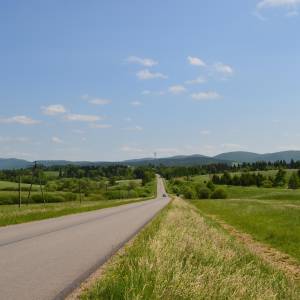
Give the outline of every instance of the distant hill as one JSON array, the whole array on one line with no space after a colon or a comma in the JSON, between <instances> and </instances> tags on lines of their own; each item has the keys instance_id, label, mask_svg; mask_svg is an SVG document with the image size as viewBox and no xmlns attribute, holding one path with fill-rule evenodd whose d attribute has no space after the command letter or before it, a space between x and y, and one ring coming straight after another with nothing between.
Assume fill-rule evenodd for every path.
<instances>
[{"instance_id":1,"label":"distant hill","mask_svg":"<svg viewBox=\"0 0 300 300\"><path fill-rule=\"evenodd\" d=\"M271 153L261 154L249 152L240 151L234 152L223 153L216 156L213 158L227 160L238 162L246 162L250 163L260 161L264 161L273 162L281 160L286 160L284 161L290 162L292 159L296 161L300 160L300 151L286 151Z\"/></svg>"},{"instance_id":2,"label":"distant hill","mask_svg":"<svg viewBox=\"0 0 300 300\"><path fill-rule=\"evenodd\" d=\"M237 162L253 162L260 161L261 159L261 155L256 153L240 151L235 151L237 152L232 152L224 153L214 156L214 158L218 159L229 160Z\"/></svg>"},{"instance_id":3,"label":"distant hill","mask_svg":"<svg viewBox=\"0 0 300 300\"><path fill-rule=\"evenodd\" d=\"M185 166L202 165L223 163L227 164L231 164L235 162L246 162L250 163L260 161L274 162L280 160L284 160L289 162L293 159L296 161L300 160L300 151L287 151L272 153L262 154L241 151L224 153L212 157L201 155L176 156L172 157L153 159L155 158L148 158L128 160L117 162L107 162L99 161L97 162L81 161L76 162L64 160L42 160L37 162L47 167L54 166L74 165L83 166L104 166L118 164L134 166L140 166L152 164L157 165L162 164L166 166ZM12 159L0 159L0 169L17 169L30 167L33 163L29 161L11 158Z\"/></svg>"},{"instance_id":4,"label":"distant hill","mask_svg":"<svg viewBox=\"0 0 300 300\"><path fill-rule=\"evenodd\" d=\"M32 163L28 161L19 159L11 158L5 159L1 159L0 157L0 169L15 169L28 168Z\"/></svg>"},{"instance_id":5,"label":"distant hill","mask_svg":"<svg viewBox=\"0 0 300 300\"><path fill-rule=\"evenodd\" d=\"M161 164L167 166L185 166L202 165L213 164L224 163L231 164L232 162L230 161L219 159L201 155L191 155L187 156L177 156L165 158L156 158L158 159L151 158L135 160L124 161L123 163L134 166L139 166L149 164L157 165Z\"/></svg>"}]
</instances>

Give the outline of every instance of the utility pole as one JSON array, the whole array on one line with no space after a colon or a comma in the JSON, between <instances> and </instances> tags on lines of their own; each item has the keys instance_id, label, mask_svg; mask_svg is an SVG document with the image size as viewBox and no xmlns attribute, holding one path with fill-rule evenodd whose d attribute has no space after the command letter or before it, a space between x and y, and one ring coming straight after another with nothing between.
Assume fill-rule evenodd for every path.
<instances>
[{"instance_id":1,"label":"utility pole","mask_svg":"<svg viewBox=\"0 0 300 300\"><path fill-rule=\"evenodd\" d=\"M82 202L81 188L81 182L80 178L78 182L79 186L79 192L80 202L80 206Z\"/></svg>"},{"instance_id":2,"label":"utility pole","mask_svg":"<svg viewBox=\"0 0 300 300\"><path fill-rule=\"evenodd\" d=\"M37 168L37 163L35 160L32 171L31 182L28 195L27 200L27 205L29 204L29 200L31 195L32 186L33 184L33 180L35 173L35 172Z\"/></svg>"},{"instance_id":3,"label":"utility pole","mask_svg":"<svg viewBox=\"0 0 300 300\"><path fill-rule=\"evenodd\" d=\"M44 205L44 207L46 203L45 200L43 189L40 175L39 173L39 180L40 188L41 192Z\"/></svg>"},{"instance_id":4,"label":"utility pole","mask_svg":"<svg viewBox=\"0 0 300 300\"><path fill-rule=\"evenodd\" d=\"M19 197L19 208L21 208L21 201L22 203L21 194L21 175L19 175L18 187L19 195L18 193Z\"/></svg>"}]
</instances>

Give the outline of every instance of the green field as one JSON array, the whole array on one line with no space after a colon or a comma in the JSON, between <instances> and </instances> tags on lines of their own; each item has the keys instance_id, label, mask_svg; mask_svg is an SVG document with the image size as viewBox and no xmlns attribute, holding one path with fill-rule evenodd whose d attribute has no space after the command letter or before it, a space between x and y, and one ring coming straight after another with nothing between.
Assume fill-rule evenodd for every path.
<instances>
[{"instance_id":1,"label":"green field","mask_svg":"<svg viewBox=\"0 0 300 300\"><path fill-rule=\"evenodd\" d=\"M125 299L162 299L173 300L223 299L300 299L300 289L297 283L289 279L278 270L265 263L258 257L252 254L242 245L234 239L214 222L201 216L195 207L180 199L175 199L167 208L163 210L155 220L125 249L125 253L113 258L104 269L101 278L87 291L80 298L85 300L106 299L116 300Z\"/></svg>"},{"instance_id":2,"label":"green field","mask_svg":"<svg viewBox=\"0 0 300 300\"><path fill-rule=\"evenodd\" d=\"M260 174L264 175L265 176L269 176L274 177L278 171L279 170L268 170L264 171L249 171L249 173ZM206 174L208 175L203 175L193 176L192 179L193 181L202 182L207 181L213 176ZM290 178L291 174L298 171L297 169L285 169L286 173L287 180ZM240 175L244 172L230 172L231 175ZM216 175L221 175L224 173L220 173Z\"/></svg>"},{"instance_id":3,"label":"green field","mask_svg":"<svg viewBox=\"0 0 300 300\"><path fill-rule=\"evenodd\" d=\"M0 181L0 191L7 190L15 189L16 191L18 188L18 183L14 182L4 181ZM21 186L24 188L29 188L30 186L30 184L21 183L23 184ZM34 185L33 184L32 189L35 190L39 189L39 187L38 185Z\"/></svg>"},{"instance_id":4,"label":"green field","mask_svg":"<svg viewBox=\"0 0 300 300\"><path fill-rule=\"evenodd\" d=\"M251 234L257 240L268 244L292 256L300 262L300 198L298 195L298 200L285 200L290 197L279 197L284 200L259 200L262 199L271 199L273 195L265 195L261 197L257 196L258 200L252 199L247 199L246 195L244 199L236 200L232 199L218 200L192 200L192 203L204 213L216 216L220 219L242 231Z\"/></svg>"},{"instance_id":5,"label":"green field","mask_svg":"<svg viewBox=\"0 0 300 300\"><path fill-rule=\"evenodd\" d=\"M24 205L20 208L15 205L0 205L0 226L4 226L39 220L77 213L90 211L100 209L122 205L136 202L148 199L146 198L142 199L113 200L91 201L84 201L81 205L78 201L74 202L52 203L47 203L46 205L40 204L34 204Z\"/></svg>"},{"instance_id":6,"label":"green field","mask_svg":"<svg viewBox=\"0 0 300 300\"><path fill-rule=\"evenodd\" d=\"M276 188L250 187L230 186L217 186L224 188L228 194L228 198L235 199L249 199L272 200L281 200L296 201L300 200L300 189L296 190L292 190L285 188Z\"/></svg>"},{"instance_id":7,"label":"green field","mask_svg":"<svg viewBox=\"0 0 300 300\"><path fill-rule=\"evenodd\" d=\"M131 203L152 198L156 195L156 179L143 186L141 180L123 180L117 181L114 185L102 184L101 187L96 180L86 180L87 187L79 193L78 190L78 182L72 179L61 179L57 180L53 180L48 184L43 186L43 197L39 185L33 185L31 196L28 204L28 192L30 184L21 184L21 207L18 206L19 200L18 183L6 181L0 181L0 226L20 223L60 216L69 214L82 212Z\"/></svg>"}]
</instances>

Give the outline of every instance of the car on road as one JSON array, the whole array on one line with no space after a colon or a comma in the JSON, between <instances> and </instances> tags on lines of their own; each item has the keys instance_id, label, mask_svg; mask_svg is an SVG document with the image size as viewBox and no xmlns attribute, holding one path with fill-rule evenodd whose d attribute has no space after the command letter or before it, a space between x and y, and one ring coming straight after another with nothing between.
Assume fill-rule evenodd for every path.
<instances>
[{"instance_id":1,"label":"car on road","mask_svg":"<svg viewBox=\"0 0 300 300\"><path fill-rule=\"evenodd\" d=\"M163 194L163 197L167 197L167 195L165 194Z\"/></svg>"}]
</instances>

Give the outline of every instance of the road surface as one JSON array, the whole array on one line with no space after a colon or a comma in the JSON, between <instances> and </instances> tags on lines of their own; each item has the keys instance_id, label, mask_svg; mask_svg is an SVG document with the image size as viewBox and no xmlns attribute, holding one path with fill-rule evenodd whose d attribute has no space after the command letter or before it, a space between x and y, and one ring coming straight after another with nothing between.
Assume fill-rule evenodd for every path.
<instances>
[{"instance_id":1,"label":"road surface","mask_svg":"<svg viewBox=\"0 0 300 300\"><path fill-rule=\"evenodd\" d=\"M162 197L165 192L162 180L158 178L158 195L156 199L95 211L29 223L9 226L0 228L0 299L11 300L26 300L63 299L86 278L101 265L116 251L130 239L164 207L170 199Z\"/></svg>"}]
</instances>

